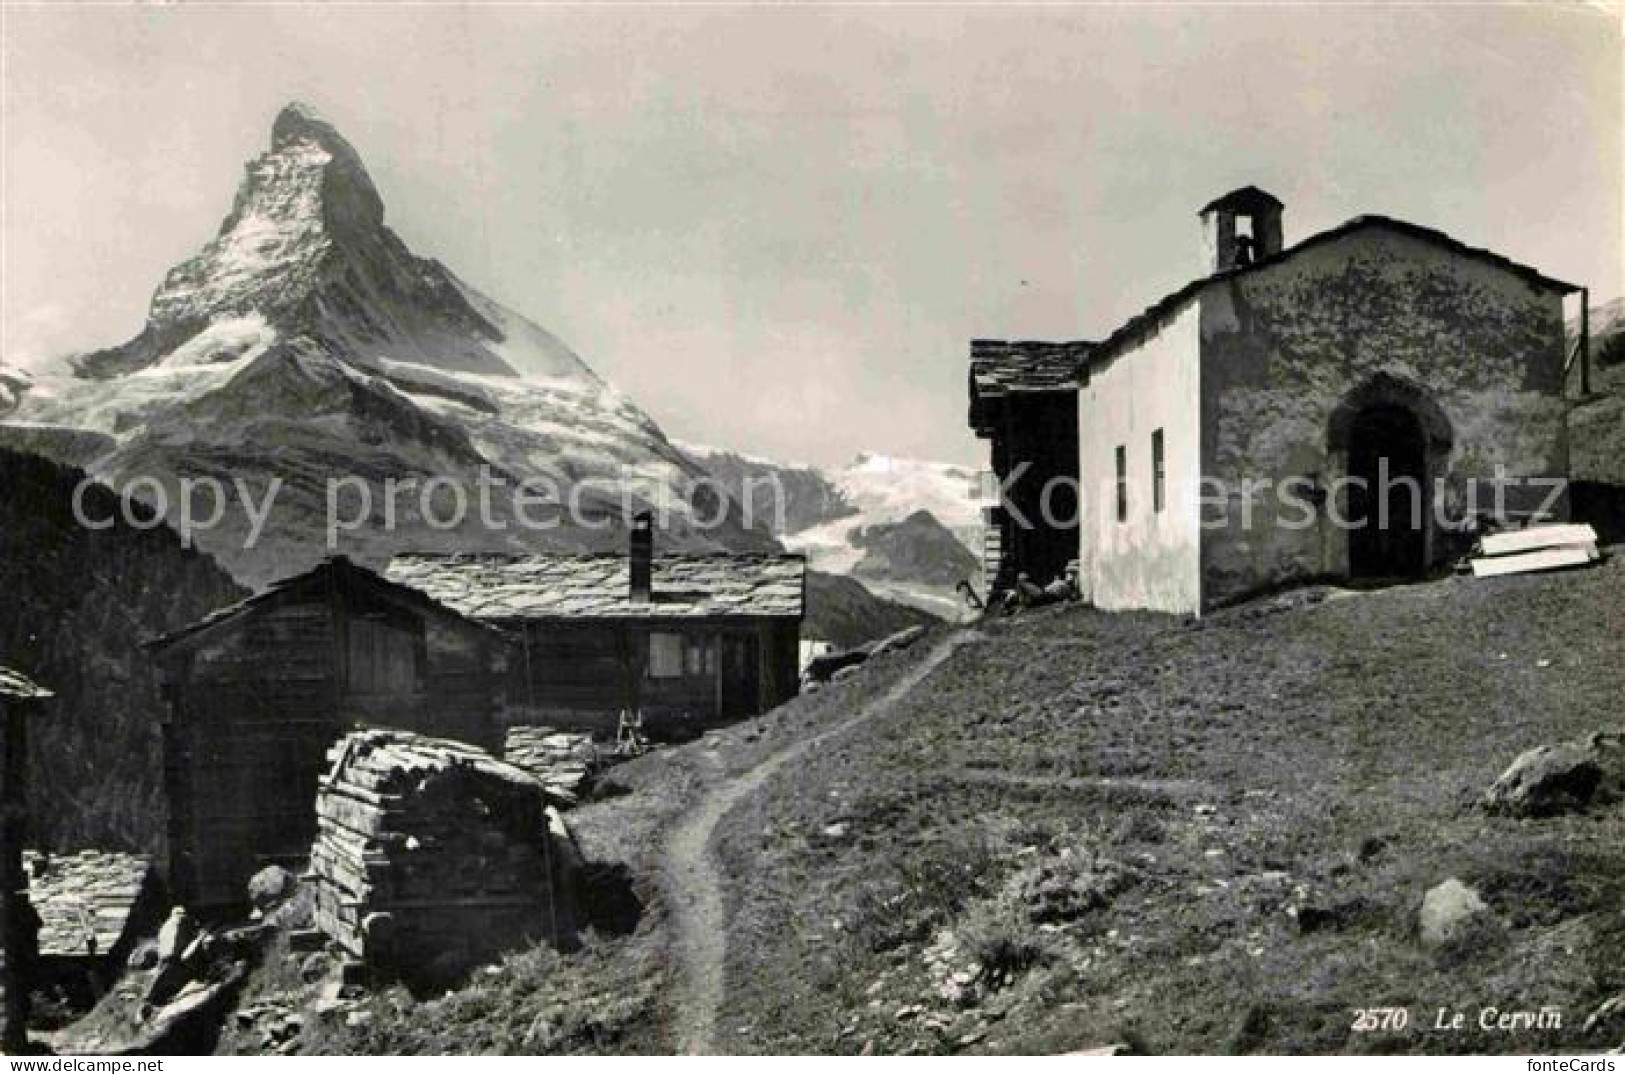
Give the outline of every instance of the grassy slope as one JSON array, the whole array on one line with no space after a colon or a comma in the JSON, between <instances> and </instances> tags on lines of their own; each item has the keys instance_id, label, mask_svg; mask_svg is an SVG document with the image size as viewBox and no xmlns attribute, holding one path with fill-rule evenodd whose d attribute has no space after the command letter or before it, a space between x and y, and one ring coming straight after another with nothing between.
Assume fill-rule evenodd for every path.
<instances>
[{"instance_id":1,"label":"grassy slope","mask_svg":"<svg viewBox=\"0 0 1625 1074\"><path fill-rule=\"evenodd\" d=\"M1240 608L1194 626L1156 617L1064 612L998 627L988 641L963 651L894 716L776 783L754 807L734 815L724 849L733 876L747 878L734 910L730 1037L751 1050L937 1050L1056 1051L1128 1039L1153 1051L1543 1051L1619 1044L1577 1035L1586 1013L1625 984L1625 816L1518 822L1486 818L1468 805L1516 753L1531 745L1621 725L1625 672L1625 564L1586 572L1481 583L1460 580L1273 611ZM1111 904L1057 929L1028 925L995 892L998 876L1061 849L1102 854L1126 866ZM1040 951L1042 963L966 1009L939 997L921 953L942 924L957 924L966 943ZM1423 891L1452 874L1478 886L1509 929L1470 950L1426 955L1409 934ZM1439 1005L1514 1007L1560 1004L1569 1030L1546 1036L1418 1033ZM1409 1005L1411 1033L1351 1035L1354 1007ZM1306 932L1289 912L1301 907L1342 907L1344 925Z\"/></svg>"},{"instance_id":2,"label":"grassy slope","mask_svg":"<svg viewBox=\"0 0 1625 1074\"><path fill-rule=\"evenodd\" d=\"M672 1050L672 1020L666 1005L671 994L666 946L666 914L656 879L662 835L685 811L700 789L748 770L784 746L808 736L862 705L870 695L907 671L929 648L923 644L873 659L863 680L850 680L794 700L764 717L714 732L687 746L659 750L613 769L612 780L627 793L571 811L567 818L589 861L625 865L643 912L635 930L625 936L599 932L579 954L559 955L545 949L523 952L477 976L467 987L424 1003L396 988L371 998L371 1024L358 1030L332 1018L311 1018L299 1046L306 1054L662 1053ZM274 984L251 990L245 1004L281 987ZM253 1051L249 1040L227 1040L233 1050Z\"/></svg>"},{"instance_id":3,"label":"grassy slope","mask_svg":"<svg viewBox=\"0 0 1625 1074\"><path fill-rule=\"evenodd\" d=\"M1620 725L1625 672L1625 563L1585 572L1482 582L1458 581L1316 601L1314 593L1232 610L1198 623L1057 609L990 626L893 711L771 779L756 798L725 818L718 851L730 881L729 980L719 1042L740 1051L1060 1051L1125 1040L1152 1051L1556 1051L1618 1045L1620 1036L1581 1038L1584 1015L1625 985L1625 814L1521 822L1483 817L1469 803L1526 746ZM590 857L628 863L647 907L638 930L573 957L528 953L456 994L419 1007L398 993L378 998L368 1032L322 1032L308 1046L325 1051L644 1051L670 1048L664 928L651 847L697 792L861 706L927 651L924 644L763 718L617 769L631 793L572 814ZM1424 890L1452 874L1480 888L1505 927L1442 956L1422 952L1410 932ZM1105 874L1103 904L1057 925L1032 925L1028 905L999 894L1003 879L1038 862L1078 886ZM1568 1027L1559 1035L1422 1033L1439 1005L1515 1007L1559 1004ZM949 930L965 948L1014 967L1007 983L951 1002L924 955ZM1351 1034L1353 1008L1407 1004L1414 1028L1405 1033ZM1335 923L1309 931L1292 915L1302 908L1333 910Z\"/></svg>"}]
</instances>

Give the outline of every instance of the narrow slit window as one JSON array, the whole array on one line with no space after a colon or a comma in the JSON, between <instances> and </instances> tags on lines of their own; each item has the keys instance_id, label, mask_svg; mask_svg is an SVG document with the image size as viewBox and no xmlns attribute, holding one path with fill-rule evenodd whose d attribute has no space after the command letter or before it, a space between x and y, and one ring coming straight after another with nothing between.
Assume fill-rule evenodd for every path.
<instances>
[{"instance_id":1,"label":"narrow slit window","mask_svg":"<svg viewBox=\"0 0 1625 1074\"><path fill-rule=\"evenodd\" d=\"M1166 476L1164 434L1163 430L1159 429L1153 432L1151 441L1153 473L1153 510L1158 513L1164 510L1166 500L1165 491Z\"/></svg>"},{"instance_id":2,"label":"narrow slit window","mask_svg":"<svg viewBox=\"0 0 1625 1074\"><path fill-rule=\"evenodd\" d=\"M1116 448L1115 456L1116 464L1116 512L1118 521L1123 522L1127 520L1128 512L1128 486L1126 446L1121 445Z\"/></svg>"}]
</instances>

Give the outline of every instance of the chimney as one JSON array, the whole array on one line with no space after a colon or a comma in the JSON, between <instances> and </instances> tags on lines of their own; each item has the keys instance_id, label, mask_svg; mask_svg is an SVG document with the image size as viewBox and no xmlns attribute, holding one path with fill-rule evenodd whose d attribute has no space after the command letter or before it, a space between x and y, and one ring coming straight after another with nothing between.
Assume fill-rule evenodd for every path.
<instances>
[{"instance_id":1,"label":"chimney","mask_svg":"<svg viewBox=\"0 0 1625 1074\"><path fill-rule=\"evenodd\" d=\"M1204 238L1203 274L1211 274L1231 270L1276 255L1283 249L1282 202L1256 186L1248 186L1233 191L1211 202L1200 211Z\"/></svg>"},{"instance_id":2,"label":"chimney","mask_svg":"<svg viewBox=\"0 0 1625 1074\"><path fill-rule=\"evenodd\" d=\"M652 514L645 510L634 517L629 536L629 599L635 603L648 603L652 601L652 574L653 540Z\"/></svg>"}]
</instances>

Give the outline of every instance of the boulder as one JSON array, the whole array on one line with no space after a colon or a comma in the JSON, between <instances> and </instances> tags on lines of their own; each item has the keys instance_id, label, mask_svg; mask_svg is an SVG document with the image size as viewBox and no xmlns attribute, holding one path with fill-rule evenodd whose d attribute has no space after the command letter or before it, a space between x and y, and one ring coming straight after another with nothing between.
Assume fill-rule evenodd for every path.
<instances>
[{"instance_id":1,"label":"boulder","mask_svg":"<svg viewBox=\"0 0 1625 1074\"><path fill-rule=\"evenodd\" d=\"M271 910L292 896L298 888L298 879L292 872L278 865L269 865L254 874L248 884L248 897L252 906L263 913Z\"/></svg>"},{"instance_id":2,"label":"boulder","mask_svg":"<svg viewBox=\"0 0 1625 1074\"><path fill-rule=\"evenodd\" d=\"M1451 877L1431 889L1425 894L1419 915L1418 928L1419 939L1425 948L1436 949L1469 935L1479 926L1493 920L1490 911L1477 892L1455 877Z\"/></svg>"},{"instance_id":3,"label":"boulder","mask_svg":"<svg viewBox=\"0 0 1625 1074\"><path fill-rule=\"evenodd\" d=\"M811 659L805 668L804 675L807 680L813 682L824 682L832 680L841 669L858 665L866 661L870 655L870 650L866 646L853 649L819 655Z\"/></svg>"},{"instance_id":4,"label":"boulder","mask_svg":"<svg viewBox=\"0 0 1625 1074\"><path fill-rule=\"evenodd\" d=\"M872 646L870 656L876 656L888 652L905 650L913 645L925 635L927 629L921 625L916 625L888 636Z\"/></svg>"},{"instance_id":5,"label":"boulder","mask_svg":"<svg viewBox=\"0 0 1625 1074\"><path fill-rule=\"evenodd\" d=\"M1617 788L1611 786L1619 764L1617 736L1593 735L1589 739L1533 748L1518 756L1484 794L1481 805L1494 814L1523 817L1542 817L1584 810L1606 793L1617 793Z\"/></svg>"}]
</instances>

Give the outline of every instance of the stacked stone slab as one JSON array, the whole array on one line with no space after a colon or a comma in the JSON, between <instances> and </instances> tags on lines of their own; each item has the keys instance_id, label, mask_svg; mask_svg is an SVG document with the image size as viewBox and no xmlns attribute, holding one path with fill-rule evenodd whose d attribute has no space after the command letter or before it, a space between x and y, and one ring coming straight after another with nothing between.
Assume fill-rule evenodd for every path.
<instances>
[{"instance_id":1,"label":"stacked stone slab","mask_svg":"<svg viewBox=\"0 0 1625 1074\"><path fill-rule=\"evenodd\" d=\"M505 952L544 942L570 946L576 933L574 891L581 861L563 826L547 807L541 783L524 771L471 746L394 731L368 730L346 736L330 751L331 769L322 782L317 803L318 833L310 862L317 886L316 923L345 951L383 976L434 983L447 982Z\"/></svg>"},{"instance_id":2,"label":"stacked stone slab","mask_svg":"<svg viewBox=\"0 0 1625 1074\"><path fill-rule=\"evenodd\" d=\"M519 726L507 730L503 759L531 774L542 782L551 800L564 807L576 805L586 793L598 765L598 753L590 733L560 732L546 726Z\"/></svg>"},{"instance_id":3,"label":"stacked stone slab","mask_svg":"<svg viewBox=\"0 0 1625 1074\"><path fill-rule=\"evenodd\" d=\"M107 851L84 850L69 854L47 854L25 851L25 870L29 878L28 896L40 920L38 951L43 959L70 959L123 958L137 936L133 934L161 920L161 895L151 857Z\"/></svg>"}]
</instances>

